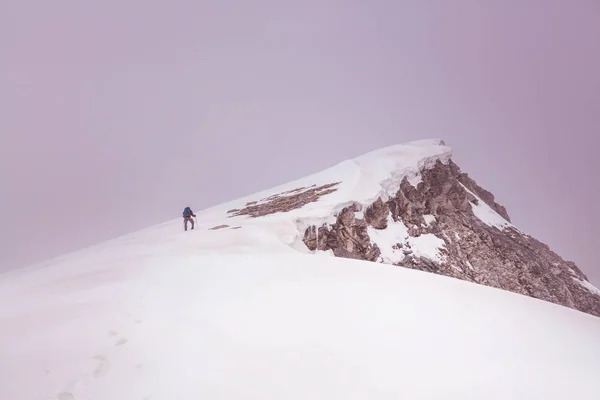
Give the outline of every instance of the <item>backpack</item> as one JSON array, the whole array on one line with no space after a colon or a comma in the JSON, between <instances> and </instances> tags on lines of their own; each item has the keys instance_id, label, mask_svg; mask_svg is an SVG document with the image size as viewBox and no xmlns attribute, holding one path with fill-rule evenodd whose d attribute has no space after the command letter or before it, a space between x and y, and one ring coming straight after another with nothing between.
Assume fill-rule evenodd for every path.
<instances>
[{"instance_id":1,"label":"backpack","mask_svg":"<svg viewBox=\"0 0 600 400\"><path fill-rule=\"evenodd\" d=\"M190 207L186 207L183 212L183 217L189 217L191 213L191 211Z\"/></svg>"}]
</instances>

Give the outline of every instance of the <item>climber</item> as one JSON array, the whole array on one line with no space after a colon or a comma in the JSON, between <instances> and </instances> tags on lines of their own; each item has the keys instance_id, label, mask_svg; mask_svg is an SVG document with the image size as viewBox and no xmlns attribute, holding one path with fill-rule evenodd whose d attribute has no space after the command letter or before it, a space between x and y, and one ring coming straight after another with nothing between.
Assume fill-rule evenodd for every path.
<instances>
[{"instance_id":1,"label":"climber","mask_svg":"<svg viewBox=\"0 0 600 400\"><path fill-rule=\"evenodd\" d=\"M194 220L191 218L196 216L193 212L190 207L186 207L183 212L184 224L184 230L187 231L187 226L188 220L191 224L191 228L193 231L194 227Z\"/></svg>"}]
</instances>

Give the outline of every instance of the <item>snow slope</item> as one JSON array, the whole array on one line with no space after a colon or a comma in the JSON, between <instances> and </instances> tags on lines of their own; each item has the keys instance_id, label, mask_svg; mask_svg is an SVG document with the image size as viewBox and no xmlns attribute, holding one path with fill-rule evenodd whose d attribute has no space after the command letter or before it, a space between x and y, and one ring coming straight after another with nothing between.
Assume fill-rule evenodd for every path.
<instances>
[{"instance_id":1,"label":"snow slope","mask_svg":"<svg viewBox=\"0 0 600 400\"><path fill-rule=\"evenodd\" d=\"M172 221L21 270L0 274L0 399L25 400L302 399L592 399L600 399L600 318L539 300L459 280L383 264L336 258L302 249L298 225L303 218L326 220L345 198L368 200L393 188L392 175L407 174L416 182L419 178L414 166L448 156L447 148L430 141L390 148L337 166L303 180L198 213L199 229L183 233L180 219ZM258 218L224 217L227 210L281 191L342 180L341 189L299 210ZM224 222L241 229L206 229ZM396 162L402 153L413 154L406 164ZM432 252L431 243L424 244L422 252Z\"/></svg>"}]
</instances>

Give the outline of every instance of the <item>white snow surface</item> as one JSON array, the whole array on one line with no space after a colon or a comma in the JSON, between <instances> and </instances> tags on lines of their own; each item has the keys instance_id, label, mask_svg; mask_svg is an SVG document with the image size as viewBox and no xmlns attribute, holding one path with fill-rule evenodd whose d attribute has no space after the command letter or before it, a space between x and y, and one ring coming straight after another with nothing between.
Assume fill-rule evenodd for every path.
<instances>
[{"instance_id":1,"label":"white snow surface","mask_svg":"<svg viewBox=\"0 0 600 400\"><path fill-rule=\"evenodd\" d=\"M424 221L425 219L426 226L430 226L432 223L436 221L436 219L434 215L426 214L424 216L423 214Z\"/></svg>"},{"instance_id":2,"label":"white snow surface","mask_svg":"<svg viewBox=\"0 0 600 400\"><path fill-rule=\"evenodd\" d=\"M402 250L410 250L411 254L417 257L424 257L437 262L443 262L445 259L441 254L439 250L445 246L445 241L432 234L422 234L417 237L413 237L409 236L407 226L401 221L395 222L390 215L387 222L387 228L383 230L377 229L370 226L367 229L370 239L380 248L381 252L380 261L391 263L401 262L405 256Z\"/></svg>"},{"instance_id":3,"label":"white snow surface","mask_svg":"<svg viewBox=\"0 0 600 400\"><path fill-rule=\"evenodd\" d=\"M221 217L226 210L243 207L246 202L261 200L273 195L303 187L318 186L337 182L341 182L336 192L323 197L317 202L309 204L300 209L286 213L287 219L298 218L328 221L334 212L339 211L351 201L367 206L381 196L384 201L396 194L402 180L406 176L410 182L416 185L420 180L420 171L424 168L432 167L438 160L446 164L450 159L452 154L452 149L444 145L437 139L410 142L405 144L392 146L370 152L350 160L344 161L325 170L308 176L213 208L208 210ZM281 217L276 214L275 218Z\"/></svg>"},{"instance_id":4,"label":"white snow surface","mask_svg":"<svg viewBox=\"0 0 600 400\"><path fill-rule=\"evenodd\" d=\"M600 295L600 290L588 281L582 280L578 278L574 278L578 281L578 283L588 290L594 294L599 295Z\"/></svg>"},{"instance_id":5,"label":"white snow surface","mask_svg":"<svg viewBox=\"0 0 600 400\"><path fill-rule=\"evenodd\" d=\"M511 227L518 230L518 229L499 214L488 205L478 196L461 183L461 185L465 190L478 199L477 205L472 202L470 202L472 210L476 217L489 226L494 227L501 229L508 227Z\"/></svg>"},{"instance_id":6,"label":"white snow surface","mask_svg":"<svg viewBox=\"0 0 600 400\"><path fill-rule=\"evenodd\" d=\"M393 189L392 175L407 174L418 181L414 168L448 156L447 149L432 140L384 149L380 169L371 154L292 184L197 213L199 228L183 233L181 218L20 270L0 275L0 400L57 400L337 399L600 399L600 318L532 298L439 275L377 263L331 257L331 252L310 253L299 239L298 222L302 217L326 222L342 198L366 201ZM224 218L225 211L281 191L342 180L341 190L301 209L262 218ZM411 247L432 256L438 243L411 243ZM238 229L207 230L221 223L242 227ZM405 230L398 224L395 232L402 241ZM411 162L392 161L396 156ZM370 179L385 182L379 187Z\"/></svg>"}]
</instances>

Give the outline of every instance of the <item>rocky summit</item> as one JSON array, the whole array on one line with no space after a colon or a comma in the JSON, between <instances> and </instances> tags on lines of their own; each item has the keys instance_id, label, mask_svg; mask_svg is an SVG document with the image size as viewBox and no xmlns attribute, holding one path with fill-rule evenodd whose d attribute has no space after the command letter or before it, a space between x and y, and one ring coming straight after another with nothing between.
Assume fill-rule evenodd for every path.
<instances>
[{"instance_id":1,"label":"rocky summit","mask_svg":"<svg viewBox=\"0 0 600 400\"><path fill-rule=\"evenodd\" d=\"M379 184L384 190L370 202L365 202L364 196L351 197L356 190L343 190L343 181L330 172L331 182L296 188L247 203L245 207L230 210L229 217L242 216L257 218L303 208L308 204L320 202L328 196L337 195L335 200L339 205L327 219L313 223L299 215L295 221L302 229L302 241L308 250L329 252L338 257L353 258L425 271L502 289L554 303L600 317L600 291L589 283L583 272L572 262L564 260L547 246L513 225L506 209L496 201L494 195L483 188L459 168L445 151L435 156L429 156L426 163L421 159L413 170L401 169L403 153L398 154L388 174ZM355 161L359 169L376 165L378 153L376 152ZM418 147L425 142L414 142L413 146ZM433 145L446 146L440 140Z\"/></svg>"}]
</instances>

